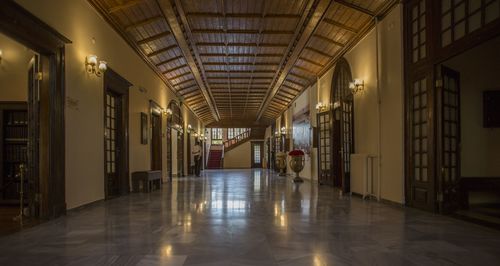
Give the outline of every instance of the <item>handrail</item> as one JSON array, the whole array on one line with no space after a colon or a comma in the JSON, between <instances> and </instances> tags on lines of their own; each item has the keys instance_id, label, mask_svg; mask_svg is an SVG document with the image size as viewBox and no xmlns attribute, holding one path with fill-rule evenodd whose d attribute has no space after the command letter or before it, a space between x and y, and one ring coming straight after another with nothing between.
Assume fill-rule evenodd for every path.
<instances>
[{"instance_id":1,"label":"handrail","mask_svg":"<svg viewBox=\"0 0 500 266\"><path fill-rule=\"evenodd\" d=\"M224 142L223 144L224 148L228 148L240 142L241 141L246 139L250 137L251 129L247 129L249 130L245 131L234 137L225 141Z\"/></svg>"}]
</instances>

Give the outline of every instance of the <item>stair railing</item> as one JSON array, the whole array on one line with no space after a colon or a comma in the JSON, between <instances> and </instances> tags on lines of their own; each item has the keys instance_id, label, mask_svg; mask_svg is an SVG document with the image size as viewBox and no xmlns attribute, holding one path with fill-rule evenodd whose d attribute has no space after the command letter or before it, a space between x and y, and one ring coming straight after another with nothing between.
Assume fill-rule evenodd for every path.
<instances>
[{"instance_id":1,"label":"stair railing","mask_svg":"<svg viewBox=\"0 0 500 266\"><path fill-rule=\"evenodd\" d=\"M251 129L247 129L249 130L245 131L238 135L232 138L225 141L223 146L225 149L229 148L234 145L249 138L251 133Z\"/></svg>"}]
</instances>

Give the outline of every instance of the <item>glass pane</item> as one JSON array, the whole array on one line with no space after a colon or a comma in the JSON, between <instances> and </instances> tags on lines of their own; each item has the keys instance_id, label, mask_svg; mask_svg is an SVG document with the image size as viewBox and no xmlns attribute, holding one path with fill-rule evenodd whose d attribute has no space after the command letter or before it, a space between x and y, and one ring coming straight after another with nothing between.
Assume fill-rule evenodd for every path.
<instances>
[{"instance_id":1,"label":"glass pane","mask_svg":"<svg viewBox=\"0 0 500 266\"><path fill-rule=\"evenodd\" d=\"M444 13L449 10L450 10L451 4L451 0L442 0L442 13Z\"/></svg>"},{"instance_id":2,"label":"glass pane","mask_svg":"<svg viewBox=\"0 0 500 266\"><path fill-rule=\"evenodd\" d=\"M486 6L485 15L485 23L487 23L491 22L495 20L499 17L499 13L500 11L499 9L500 1L496 0L498 1L493 1L492 3Z\"/></svg>"},{"instance_id":3,"label":"glass pane","mask_svg":"<svg viewBox=\"0 0 500 266\"><path fill-rule=\"evenodd\" d=\"M469 13L473 13L471 12L475 11L481 7L481 4L482 0L469 0Z\"/></svg>"},{"instance_id":4,"label":"glass pane","mask_svg":"<svg viewBox=\"0 0 500 266\"><path fill-rule=\"evenodd\" d=\"M463 21L461 22L455 26L455 32L454 39L457 40L461 38L465 35L465 21Z\"/></svg>"},{"instance_id":5,"label":"glass pane","mask_svg":"<svg viewBox=\"0 0 500 266\"><path fill-rule=\"evenodd\" d=\"M422 175L421 180L422 182L426 182L428 181L427 172L427 168L422 168Z\"/></svg>"},{"instance_id":6,"label":"glass pane","mask_svg":"<svg viewBox=\"0 0 500 266\"><path fill-rule=\"evenodd\" d=\"M442 17L442 30L449 28L451 25L451 13L449 13L447 14Z\"/></svg>"},{"instance_id":7,"label":"glass pane","mask_svg":"<svg viewBox=\"0 0 500 266\"><path fill-rule=\"evenodd\" d=\"M451 30L449 29L445 31L442 35L442 47L444 47L450 44L451 42Z\"/></svg>"},{"instance_id":8,"label":"glass pane","mask_svg":"<svg viewBox=\"0 0 500 266\"><path fill-rule=\"evenodd\" d=\"M465 15L465 3L461 3L461 4L456 7L455 6L454 13L454 21L455 23L463 19L464 19Z\"/></svg>"}]
</instances>

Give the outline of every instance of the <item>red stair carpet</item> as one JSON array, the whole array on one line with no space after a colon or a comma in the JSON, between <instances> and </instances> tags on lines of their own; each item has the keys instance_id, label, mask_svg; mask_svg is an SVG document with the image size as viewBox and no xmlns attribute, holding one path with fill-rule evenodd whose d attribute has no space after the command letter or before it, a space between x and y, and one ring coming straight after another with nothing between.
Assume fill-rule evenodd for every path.
<instances>
[{"instance_id":1,"label":"red stair carpet","mask_svg":"<svg viewBox=\"0 0 500 266\"><path fill-rule=\"evenodd\" d=\"M222 150L210 150L209 155L207 166L207 169L221 169L221 162L222 154Z\"/></svg>"}]
</instances>

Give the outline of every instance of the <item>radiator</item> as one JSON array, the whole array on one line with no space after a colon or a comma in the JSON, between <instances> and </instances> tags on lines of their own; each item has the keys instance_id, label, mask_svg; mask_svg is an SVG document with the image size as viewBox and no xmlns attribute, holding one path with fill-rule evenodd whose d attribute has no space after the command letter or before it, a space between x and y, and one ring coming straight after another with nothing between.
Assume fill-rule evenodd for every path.
<instances>
[{"instance_id":1,"label":"radiator","mask_svg":"<svg viewBox=\"0 0 500 266\"><path fill-rule=\"evenodd\" d=\"M351 191L355 193L359 194L363 196L363 198L373 196L379 199L380 197L379 193L374 193L374 171L374 166L373 161L376 156L368 154L351 154L351 181L350 179L351 187ZM377 187L381 186L378 183ZM377 191L381 191L378 188Z\"/></svg>"}]
</instances>

